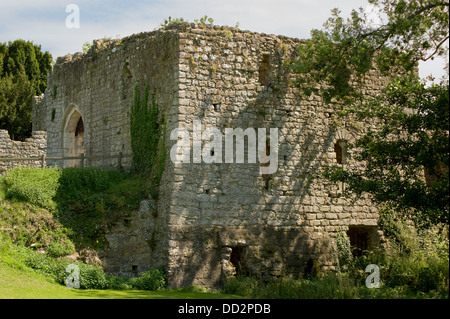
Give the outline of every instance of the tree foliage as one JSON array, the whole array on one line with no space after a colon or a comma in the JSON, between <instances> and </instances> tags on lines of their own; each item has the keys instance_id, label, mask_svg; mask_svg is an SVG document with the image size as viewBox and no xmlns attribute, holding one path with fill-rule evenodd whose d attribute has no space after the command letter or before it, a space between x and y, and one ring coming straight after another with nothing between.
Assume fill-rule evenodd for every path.
<instances>
[{"instance_id":1,"label":"tree foliage","mask_svg":"<svg viewBox=\"0 0 450 319\"><path fill-rule=\"evenodd\" d=\"M31 128L32 96L39 95L45 92L47 81L47 73L52 69L52 57L49 52L42 52L41 47L29 41L19 40L7 43L0 43L0 128L8 130L13 139L22 140L31 135Z\"/></svg>"},{"instance_id":2,"label":"tree foliage","mask_svg":"<svg viewBox=\"0 0 450 319\"><path fill-rule=\"evenodd\" d=\"M449 181L448 177L449 155L449 110L448 79L428 88L417 76L418 62L448 55L449 0L368 0L378 10L381 23L375 25L364 10L352 11L351 17L344 21L336 8L322 30L312 30L311 38L298 48L299 58L292 63L293 70L298 74L297 83L303 94L320 94L325 102L338 104L342 123L350 119L366 123L377 123L377 129L366 126L360 133L360 137L347 146L352 150L353 160L364 165L335 165L325 167L323 175L333 181L346 182L349 193L361 194L366 192L375 201L389 206L399 212L410 217L422 226L443 222L448 223L449 213ZM374 67L392 79L378 96L370 98L362 94L365 77Z\"/></svg>"},{"instance_id":3,"label":"tree foliage","mask_svg":"<svg viewBox=\"0 0 450 319\"><path fill-rule=\"evenodd\" d=\"M348 146L356 150L353 160L366 163L363 169L358 169L333 165L325 168L324 175L333 181L346 182L350 191L358 195L369 193L376 202L386 204L415 221L417 225L424 226L440 223L448 223L449 213L449 178L448 174L449 152L449 98L448 85L436 85L428 87L419 82L409 82L404 79L396 79L385 89L384 100L377 98L366 99L362 104L354 104L342 110L341 117L354 116L358 121L374 120L379 123L378 129L369 129L359 138Z\"/></svg>"},{"instance_id":4,"label":"tree foliage","mask_svg":"<svg viewBox=\"0 0 450 319\"><path fill-rule=\"evenodd\" d=\"M292 65L298 76L297 84L306 94L319 93L328 101L335 100L341 100L347 103L352 98L361 97L360 87L365 75L375 67L387 75L402 73L416 73L418 61L426 61L435 57L448 55L449 0L368 0L378 14L378 19L385 22L380 24L373 23L373 16L369 15L362 9L352 11L351 17L346 20L340 16L340 12L337 8L332 11L332 16L324 25L324 30L312 30L311 38L298 48L299 57ZM317 89L316 83L324 83L324 88Z\"/></svg>"}]
</instances>

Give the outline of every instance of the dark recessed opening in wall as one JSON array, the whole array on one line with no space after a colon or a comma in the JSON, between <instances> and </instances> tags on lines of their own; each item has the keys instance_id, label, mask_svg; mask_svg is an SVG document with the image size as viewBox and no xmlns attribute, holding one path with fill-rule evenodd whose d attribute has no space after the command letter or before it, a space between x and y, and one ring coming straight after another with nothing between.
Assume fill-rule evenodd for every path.
<instances>
[{"instance_id":1,"label":"dark recessed opening in wall","mask_svg":"<svg viewBox=\"0 0 450 319\"><path fill-rule=\"evenodd\" d=\"M128 218L124 218L123 221L124 226L128 227L131 226L131 220Z\"/></svg>"},{"instance_id":2,"label":"dark recessed opening in wall","mask_svg":"<svg viewBox=\"0 0 450 319\"><path fill-rule=\"evenodd\" d=\"M80 116L80 119L78 121L75 132L75 136L78 136L83 133L84 135L84 126L82 118Z\"/></svg>"},{"instance_id":3,"label":"dark recessed opening in wall","mask_svg":"<svg viewBox=\"0 0 450 319\"><path fill-rule=\"evenodd\" d=\"M334 151L336 155L336 159L338 164L343 164L343 159L342 154L343 156L343 151L339 143L335 143L334 147Z\"/></svg>"},{"instance_id":4,"label":"dark recessed opening in wall","mask_svg":"<svg viewBox=\"0 0 450 319\"><path fill-rule=\"evenodd\" d=\"M263 174L264 186L264 190L268 193L272 192L271 191L271 175L265 174Z\"/></svg>"},{"instance_id":5,"label":"dark recessed opening in wall","mask_svg":"<svg viewBox=\"0 0 450 319\"><path fill-rule=\"evenodd\" d=\"M271 191L271 180L270 182L272 175L270 174L263 174L260 176L262 176L264 183L264 188L267 193L270 193ZM266 155L270 154L271 150L270 149L270 140L268 139L266 139ZM270 165L270 160L269 162L261 164L261 166L262 166L266 167Z\"/></svg>"},{"instance_id":6,"label":"dark recessed opening in wall","mask_svg":"<svg viewBox=\"0 0 450 319\"><path fill-rule=\"evenodd\" d=\"M319 263L316 259L310 258L309 258L305 266L303 275L304 275L305 278L311 278L316 277L321 274L321 269Z\"/></svg>"},{"instance_id":7,"label":"dark recessed opening in wall","mask_svg":"<svg viewBox=\"0 0 450 319\"><path fill-rule=\"evenodd\" d=\"M346 142L343 140L338 140L334 145L334 151L336 155L336 160L338 164L345 164L346 162Z\"/></svg>"},{"instance_id":8,"label":"dark recessed opening in wall","mask_svg":"<svg viewBox=\"0 0 450 319\"><path fill-rule=\"evenodd\" d=\"M135 274L139 273L138 272L138 266L136 265L132 265L132 272Z\"/></svg>"},{"instance_id":9,"label":"dark recessed opening in wall","mask_svg":"<svg viewBox=\"0 0 450 319\"><path fill-rule=\"evenodd\" d=\"M372 250L379 246L380 240L377 230L377 226L359 225L350 225L347 234L349 237L353 255L355 256L359 256L363 255L366 251Z\"/></svg>"},{"instance_id":10,"label":"dark recessed opening in wall","mask_svg":"<svg viewBox=\"0 0 450 319\"><path fill-rule=\"evenodd\" d=\"M232 247L231 255L230 256L230 260L231 264L235 267L236 273L236 275L239 275L248 276L250 273L249 269L244 259L246 247L244 246L235 246L237 247Z\"/></svg>"},{"instance_id":11,"label":"dark recessed opening in wall","mask_svg":"<svg viewBox=\"0 0 450 319\"><path fill-rule=\"evenodd\" d=\"M220 103L213 103L213 107L215 112L218 112L220 109Z\"/></svg>"},{"instance_id":12,"label":"dark recessed opening in wall","mask_svg":"<svg viewBox=\"0 0 450 319\"><path fill-rule=\"evenodd\" d=\"M433 184L437 181L437 178L435 174L430 173L430 171L429 169L425 167L424 169L424 173L425 181L427 186L431 186Z\"/></svg>"},{"instance_id":13,"label":"dark recessed opening in wall","mask_svg":"<svg viewBox=\"0 0 450 319\"><path fill-rule=\"evenodd\" d=\"M443 180L447 175L448 177L449 170L448 165L445 165L441 163L439 163L433 167L424 167L424 173L425 181L427 186L431 186L437 182Z\"/></svg>"},{"instance_id":14,"label":"dark recessed opening in wall","mask_svg":"<svg viewBox=\"0 0 450 319\"><path fill-rule=\"evenodd\" d=\"M259 72L259 83L264 86L268 86L269 82L270 68L271 70L270 63L270 58L269 54L264 54L261 61L258 72Z\"/></svg>"},{"instance_id":15,"label":"dark recessed opening in wall","mask_svg":"<svg viewBox=\"0 0 450 319\"><path fill-rule=\"evenodd\" d=\"M68 118L63 131L63 138L64 156L71 157L78 157L85 152L84 149L84 135L85 131L84 124L82 117L79 111L73 106L71 113L67 116ZM82 166L81 160L76 159L74 160L65 160L63 165L66 167L75 167Z\"/></svg>"}]
</instances>

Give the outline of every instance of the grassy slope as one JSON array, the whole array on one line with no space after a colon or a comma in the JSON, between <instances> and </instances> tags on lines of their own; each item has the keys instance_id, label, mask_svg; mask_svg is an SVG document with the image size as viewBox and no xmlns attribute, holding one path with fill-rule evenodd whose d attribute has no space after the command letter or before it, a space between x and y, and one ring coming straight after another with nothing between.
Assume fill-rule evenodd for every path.
<instances>
[{"instance_id":1,"label":"grassy slope","mask_svg":"<svg viewBox=\"0 0 450 319\"><path fill-rule=\"evenodd\" d=\"M25 267L12 266L5 262L0 262L0 299L227 299L242 298L242 297L233 295L183 290L139 291L141 290L93 290L71 289L53 282L44 276L33 271Z\"/></svg>"},{"instance_id":2,"label":"grassy slope","mask_svg":"<svg viewBox=\"0 0 450 319\"><path fill-rule=\"evenodd\" d=\"M152 291L130 290L95 290L71 289L54 282L49 278L26 266L5 250L3 254L0 248L0 299L219 299L244 298L236 295L202 292L195 288L185 289ZM4 177L0 175L0 231L13 232L14 241L34 243L46 245L57 238L66 238L66 232L64 228L49 210L28 203L6 200L5 192L2 183ZM131 178L118 183L111 189L102 193L108 198L115 199L114 206L126 206L133 202L140 202L135 197L142 196L142 188L136 178ZM131 194L135 196L123 196Z\"/></svg>"}]
</instances>

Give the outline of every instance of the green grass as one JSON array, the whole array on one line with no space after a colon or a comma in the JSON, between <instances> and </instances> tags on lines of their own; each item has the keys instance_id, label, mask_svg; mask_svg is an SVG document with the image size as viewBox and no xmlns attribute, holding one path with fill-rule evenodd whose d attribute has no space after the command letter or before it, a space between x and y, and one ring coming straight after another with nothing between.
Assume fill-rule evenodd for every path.
<instances>
[{"instance_id":1,"label":"green grass","mask_svg":"<svg viewBox=\"0 0 450 319\"><path fill-rule=\"evenodd\" d=\"M61 284L68 274L64 272L65 264L63 260L59 260L50 256L40 254L27 247L16 245L4 234L0 233L0 299L227 299L244 298L236 295L208 291L202 288L193 287L178 289L166 289L162 283L151 286L151 273L157 278L164 278L157 272L153 271L144 276L132 278L109 276L91 266L79 264L81 277L81 286L92 287L98 287L99 280L103 280L102 288L109 289L71 289ZM128 288L118 288L118 282L126 284ZM153 289L153 291L139 289ZM86 277L83 284L83 276Z\"/></svg>"},{"instance_id":2,"label":"green grass","mask_svg":"<svg viewBox=\"0 0 450 319\"><path fill-rule=\"evenodd\" d=\"M199 291L196 289L178 289L172 290L168 289L157 291L129 290L94 290L72 289L53 282L52 280L28 268L9 265L0 261L0 299L234 299L243 297L229 294L211 293Z\"/></svg>"},{"instance_id":3,"label":"green grass","mask_svg":"<svg viewBox=\"0 0 450 319\"><path fill-rule=\"evenodd\" d=\"M53 200L58 188L58 181L61 175L61 169L47 168L18 167L7 171L4 175L1 181L4 185L4 197L8 199L14 199L29 202L29 203L43 207L52 208L55 204Z\"/></svg>"},{"instance_id":4,"label":"green grass","mask_svg":"<svg viewBox=\"0 0 450 319\"><path fill-rule=\"evenodd\" d=\"M227 282L224 289L224 293L235 294L243 296L250 299L448 299L449 295L444 291L434 291L422 292L407 286L401 286L391 287L381 282L381 288L367 288L362 280L357 280L345 274L339 274L329 273L324 276L308 279L302 279L282 278L265 282L260 279L252 277L241 277L233 278Z\"/></svg>"}]
</instances>

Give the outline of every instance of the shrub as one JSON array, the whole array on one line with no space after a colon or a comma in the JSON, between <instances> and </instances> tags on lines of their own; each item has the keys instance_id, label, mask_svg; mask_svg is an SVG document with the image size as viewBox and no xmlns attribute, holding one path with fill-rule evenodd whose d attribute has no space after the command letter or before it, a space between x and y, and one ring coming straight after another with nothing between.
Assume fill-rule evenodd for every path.
<instances>
[{"instance_id":1,"label":"shrub","mask_svg":"<svg viewBox=\"0 0 450 319\"><path fill-rule=\"evenodd\" d=\"M5 197L8 199L13 199L21 201L25 201L42 207L51 208L55 206L53 199L58 189L59 183L59 179L61 175L61 169L55 168L31 168L19 167L7 171L4 176Z\"/></svg>"},{"instance_id":2,"label":"shrub","mask_svg":"<svg viewBox=\"0 0 450 319\"><path fill-rule=\"evenodd\" d=\"M115 224L123 217L138 209L141 201L148 196L148 191L142 178L125 172L111 170L70 168L64 169L61 177L59 190L55 200L58 202L57 216L60 222L73 231L72 239L76 245L99 248L103 248L106 243L103 234L105 229Z\"/></svg>"},{"instance_id":3,"label":"shrub","mask_svg":"<svg viewBox=\"0 0 450 319\"><path fill-rule=\"evenodd\" d=\"M336 237L337 255L337 259L338 265L340 269L343 269L349 266L353 260L352 252L351 249L350 240L347 234L343 232L339 232Z\"/></svg>"},{"instance_id":4,"label":"shrub","mask_svg":"<svg viewBox=\"0 0 450 319\"><path fill-rule=\"evenodd\" d=\"M165 276L164 272L162 268L152 268L142 273L139 277L131 278L132 287L136 289L143 290L155 291L166 287L167 285Z\"/></svg>"},{"instance_id":5,"label":"shrub","mask_svg":"<svg viewBox=\"0 0 450 319\"><path fill-rule=\"evenodd\" d=\"M39 272L51 277L55 279L55 275L57 274L59 266L57 261L54 259L49 257L44 254L38 253L31 249L19 246L16 246L16 252L20 258L26 266L38 271Z\"/></svg>"},{"instance_id":6,"label":"shrub","mask_svg":"<svg viewBox=\"0 0 450 319\"><path fill-rule=\"evenodd\" d=\"M75 247L73 243L69 240L65 241L53 241L48 245L47 250L47 254L52 257L57 258L57 257L66 256L74 253L75 249Z\"/></svg>"},{"instance_id":7,"label":"shrub","mask_svg":"<svg viewBox=\"0 0 450 319\"><path fill-rule=\"evenodd\" d=\"M66 168L62 170L59 182L60 186L58 190L58 195L61 197L68 197L75 198L82 194L87 194L104 191L112 187L113 185L126 178L128 174L124 172L115 170L109 170L94 168Z\"/></svg>"},{"instance_id":8,"label":"shrub","mask_svg":"<svg viewBox=\"0 0 450 319\"><path fill-rule=\"evenodd\" d=\"M101 269L84 263L70 261L63 259L56 259L46 254L42 254L23 246L13 246L14 250L12 253L19 263L23 263L24 265L37 271L51 278L64 286L66 278L70 275L66 270L67 266L71 264L74 264L79 267L80 273L80 289L105 289L108 287L108 283L106 275Z\"/></svg>"},{"instance_id":9,"label":"shrub","mask_svg":"<svg viewBox=\"0 0 450 319\"><path fill-rule=\"evenodd\" d=\"M70 273L66 271L67 267L71 264L73 264L77 266L79 270L79 277L80 289L104 289L108 288L108 283L106 274L99 268L85 264L86 263L76 262L76 263L66 260L59 260L53 259L54 266L49 273L45 273L52 277L57 282L63 285L66 285L66 280L70 274Z\"/></svg>"},{"instance_id":10,"label":"shrub","mask_svg":"<svg viewBox=\"0 0 450 319\"><path fill-rule=\"evenodd\" d=\"M131 279L133 278L121 276L116 276L108 275L107 277L108 285L108 289L121 290L128 290L133 288L132 286Z\"/></svg>"},{"instance_id":11,"label":"shrub","mask_svg":"<svg viewBox=\"0 0 450 319\"><path fill-rule=\"evenodd\" d=\"M255 298L257 294L256 292L261 284L263 284L261 280L254 277L248 277L242 276L244 277L239 277L231 278L226 281L224 288L224 293L229 294L234 294L244 296L250 298Z\"/></svg>"},{"instance_id":12,"label":"shrub","mask_svg":"<svg viewBox=\"0 0 450 319\"><path fill-rule=\"evenodd\" d=\"M403 221L395 216L392 212L385 210L380 216L380 227L384 232L390 243L389 255L386 259L384 263L382 274L382 279L387 286L392 287L404 287L422 293L427 293L432 291L443 296L448 295L449 287L449 252L448 225L439 225L429 228L422 228L416 229L408 225Z\"/></svg>"},{"instance_id":13,"label":"shrub","mask_svg":"<svg viewBox=\"0 0 450 319\"><path fill-rule=\"evenodd\" d=\"M77 264L80 268L80 288L85 289L106 289L108 286L108 282L105 273L99 268L82 263Z\"/></svg>"}]
</instances>

